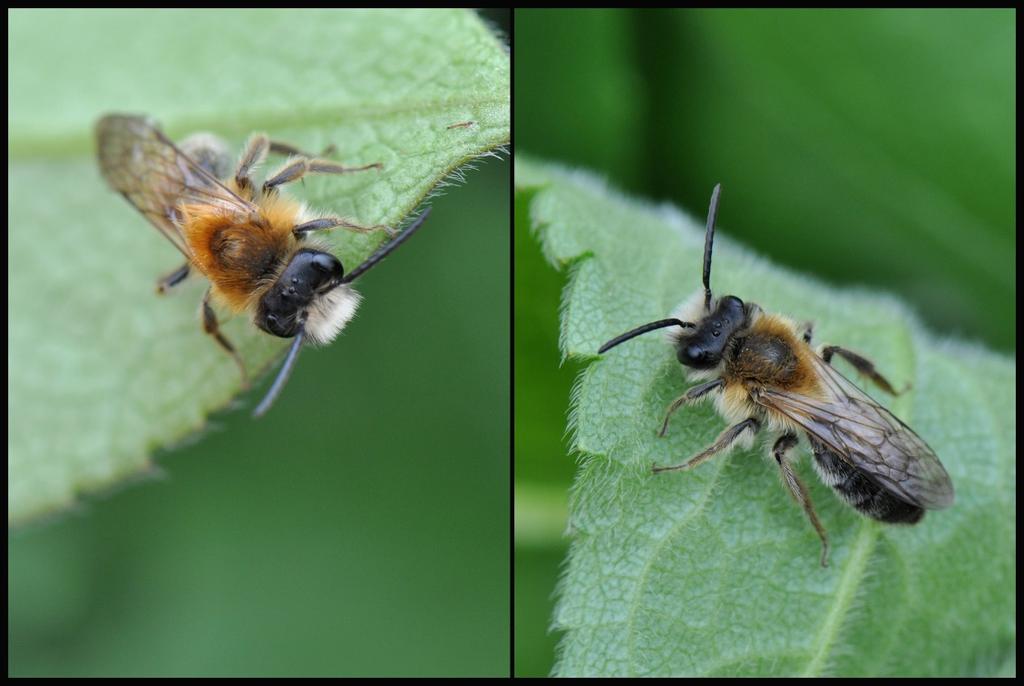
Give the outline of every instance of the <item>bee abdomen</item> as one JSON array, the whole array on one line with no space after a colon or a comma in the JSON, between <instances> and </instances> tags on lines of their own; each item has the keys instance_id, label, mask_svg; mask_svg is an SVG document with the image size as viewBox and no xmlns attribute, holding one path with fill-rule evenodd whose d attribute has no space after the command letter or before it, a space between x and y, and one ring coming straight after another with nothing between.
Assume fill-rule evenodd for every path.
<instances>
[{"instance_id":1,"label":"bee abdomen","mask_svg":"<svg viewBox=\"0 0 1024 686\"><path fill-rule=\"evenodd\" d=\"M847 462L812 436L808 436L814 454L816 470L824 483L830 487L844 500L863 514L883 522L892 523L915 524L924 516L924 509L910 504L892 495L868 476Z\"/></svg>"}]
</instances>

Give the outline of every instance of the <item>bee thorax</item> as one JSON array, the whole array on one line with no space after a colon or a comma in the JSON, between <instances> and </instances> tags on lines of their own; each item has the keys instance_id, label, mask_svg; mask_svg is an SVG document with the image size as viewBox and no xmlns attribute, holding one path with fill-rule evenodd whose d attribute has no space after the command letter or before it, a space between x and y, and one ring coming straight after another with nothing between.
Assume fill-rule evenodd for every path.
<instances>
[{"instance_id":1,"label":"bee thorax","mask_svg":"<svg viewBox=\"0 0 1024 686\"><path fill-rule=\"evenodd\" d=\"M776 335L755 333L737 340L731 355L726 359L730 374L736 377L761 383L778 384L790 383L797 372L798 359L790 344L785 338Z\"/></svg>"}]
</instances>

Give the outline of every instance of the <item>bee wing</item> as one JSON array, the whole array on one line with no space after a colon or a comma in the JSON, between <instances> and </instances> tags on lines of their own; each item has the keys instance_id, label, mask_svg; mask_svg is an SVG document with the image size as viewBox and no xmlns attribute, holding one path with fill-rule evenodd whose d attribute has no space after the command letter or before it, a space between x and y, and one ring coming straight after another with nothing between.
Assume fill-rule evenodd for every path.
<instances>
[{"instance_id":1,"label":"bee wing","mask_svg":"<svg viewBox=\"0 0 1024 686\"><path fill-rule=\"evenodd\" d=\"M754 395L758 403L781 413L792 420L850 464L870 476L891 494L913 505L927 509L940 509L953 504L954 490L948 474L930 447L905 424L865 394L830 365L815 354L814 358L824 395L819 398L772 389L764 389Z\"/></svg>"},{"instance_id":2,"label":"bee wing","mask_svg":"<svg viewBox=\"0 0 1024 686\"><path fill-rule=\"evenodd\" d=\"M133 205L188 258L192 257L187 241L181 231L181 203L211 205L229 212L252 213L258 208L230 190L176 147L150 119L129 115L107 115L97 123L98 156L101 173L111 187L122 194Z\"/></svg>"}]
</instances>

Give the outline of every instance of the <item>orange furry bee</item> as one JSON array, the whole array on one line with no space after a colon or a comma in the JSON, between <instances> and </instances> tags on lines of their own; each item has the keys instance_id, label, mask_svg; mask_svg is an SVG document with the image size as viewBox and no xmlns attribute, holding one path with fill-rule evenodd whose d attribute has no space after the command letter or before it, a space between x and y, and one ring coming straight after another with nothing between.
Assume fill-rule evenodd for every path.
<instances>
[{"instance_id":1,"label":"orange furry bee","mask_svg":"<svg viewBox=\"0 0 1024 686\"><path fill-rule=\"evenodd\" d=\"M161 294L184 280L194 268L211 282L202 301L202 326L239 365L245 385L249 385L245 365L232 344L221 333L211 300L234 313L247 313L258 328L277 337L294 338L284 362L270 390L254 411L256 417L266 412L282 389L305 339L321 345L331 342L354 316L360 297L350 284L394 250L424 223L429 209L357 267L347 273L327 245L308 238L310 232L338 228L361 232L388 230L385 226L363 227L336 216L319 215L279 189L310 174L337 174L382 168L380 162L360 167L347 167L305 153L260 134L252 135L232 172L227 146L211 134L195 134L176 146L151 120L139 116L114 114L102 117L97 124L99 168L107 183L137 209L186 257L186 263L157 282ZM257 186L249 175L271 152L290 156L283 165Z\"/></svg>"},{"instance_id":2,"label":"orange furry bee","mask_svg":"<svg viewBox=\"0 0 1024 686\"><path fill-rule=\"evenodd\" d=\"M654 473L691 469L739 444L749 447L758 431L765 428L775 439L771 449L784 485L806 514L822 543L821 564L827 566L828 540L805 487L792 468L792 449L798 445L800 432L806 436L814 457L814 467L822 481L859 512L884 523L909 524L920 522L927 509L940 509L952 505L955 493L949 476L934 452L910 428L831 367L831 358L838 354L887 393L898 394L868 359L836 345L812 349L810 323L801 327L785 316L765 313L759 306L730 295L714 299L709 285L714 228L721 186L715 185L708 214L703 265L703 287L670 318L648 323L610 340L599 349L599 354L648 331L672 327L669 336L679 362L690 369L689 380L702 381L670 404L658 435L665 436L671 415L683 405L714 397L719 414L731 424L712 445L681 465L653 468Z\"/></svg>"}]
</instances>

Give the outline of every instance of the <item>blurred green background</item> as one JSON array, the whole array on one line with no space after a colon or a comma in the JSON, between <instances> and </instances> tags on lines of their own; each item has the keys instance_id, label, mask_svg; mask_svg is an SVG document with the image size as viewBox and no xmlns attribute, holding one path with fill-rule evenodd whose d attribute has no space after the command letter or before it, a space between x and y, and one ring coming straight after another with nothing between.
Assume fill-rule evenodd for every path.
<instances>
[{"instance_id":1,"label":"blurred green background","mask_svg":"<svg viewBox=\"0 0 1024 686\"><path fill-rule=\"evenodd\" d=\"M12 675L374 675L507 675L510 668L510 336L507 304L510 298L509 194L511 165L507 159L480 161L461 183L431 201L433 213L421 232L358 284L365 300L356 319L331 347L305 350L284 393L267 416L254 422L248 413L271 381L266 376L244 398L240 410L220 412L203 434L155 455L156 472L65 512L10 532L8 546L8 672ZM486 15L499 29L507 20L507 11Z\"/></svg>"},{"instance_id":2,"label":"blurred green background","mask_svg":"<svg viewBox=\"0 0 1024 686\"><path fill-rule=\"evenodd\" d=\"M514 101L516 149L540 158L595 170L621 189L654 201L669 201L703 218L714 182L723 183L719 228L775 262L833 283L891 292L912 306L931 330L1009 352L1015 350L1015 12L1011 10L787 11L594 10L590 11L516 11ZM516 413L515 674L538 675L550 673L557 636L548 632L560 564L565 555L565 499L575 469L563 436L571 386L580 364L559 364L557 310L564 278L546 264L524 218L528 197L518 194L515 225L515 407Z\"/></svg>"}]
</instances>

